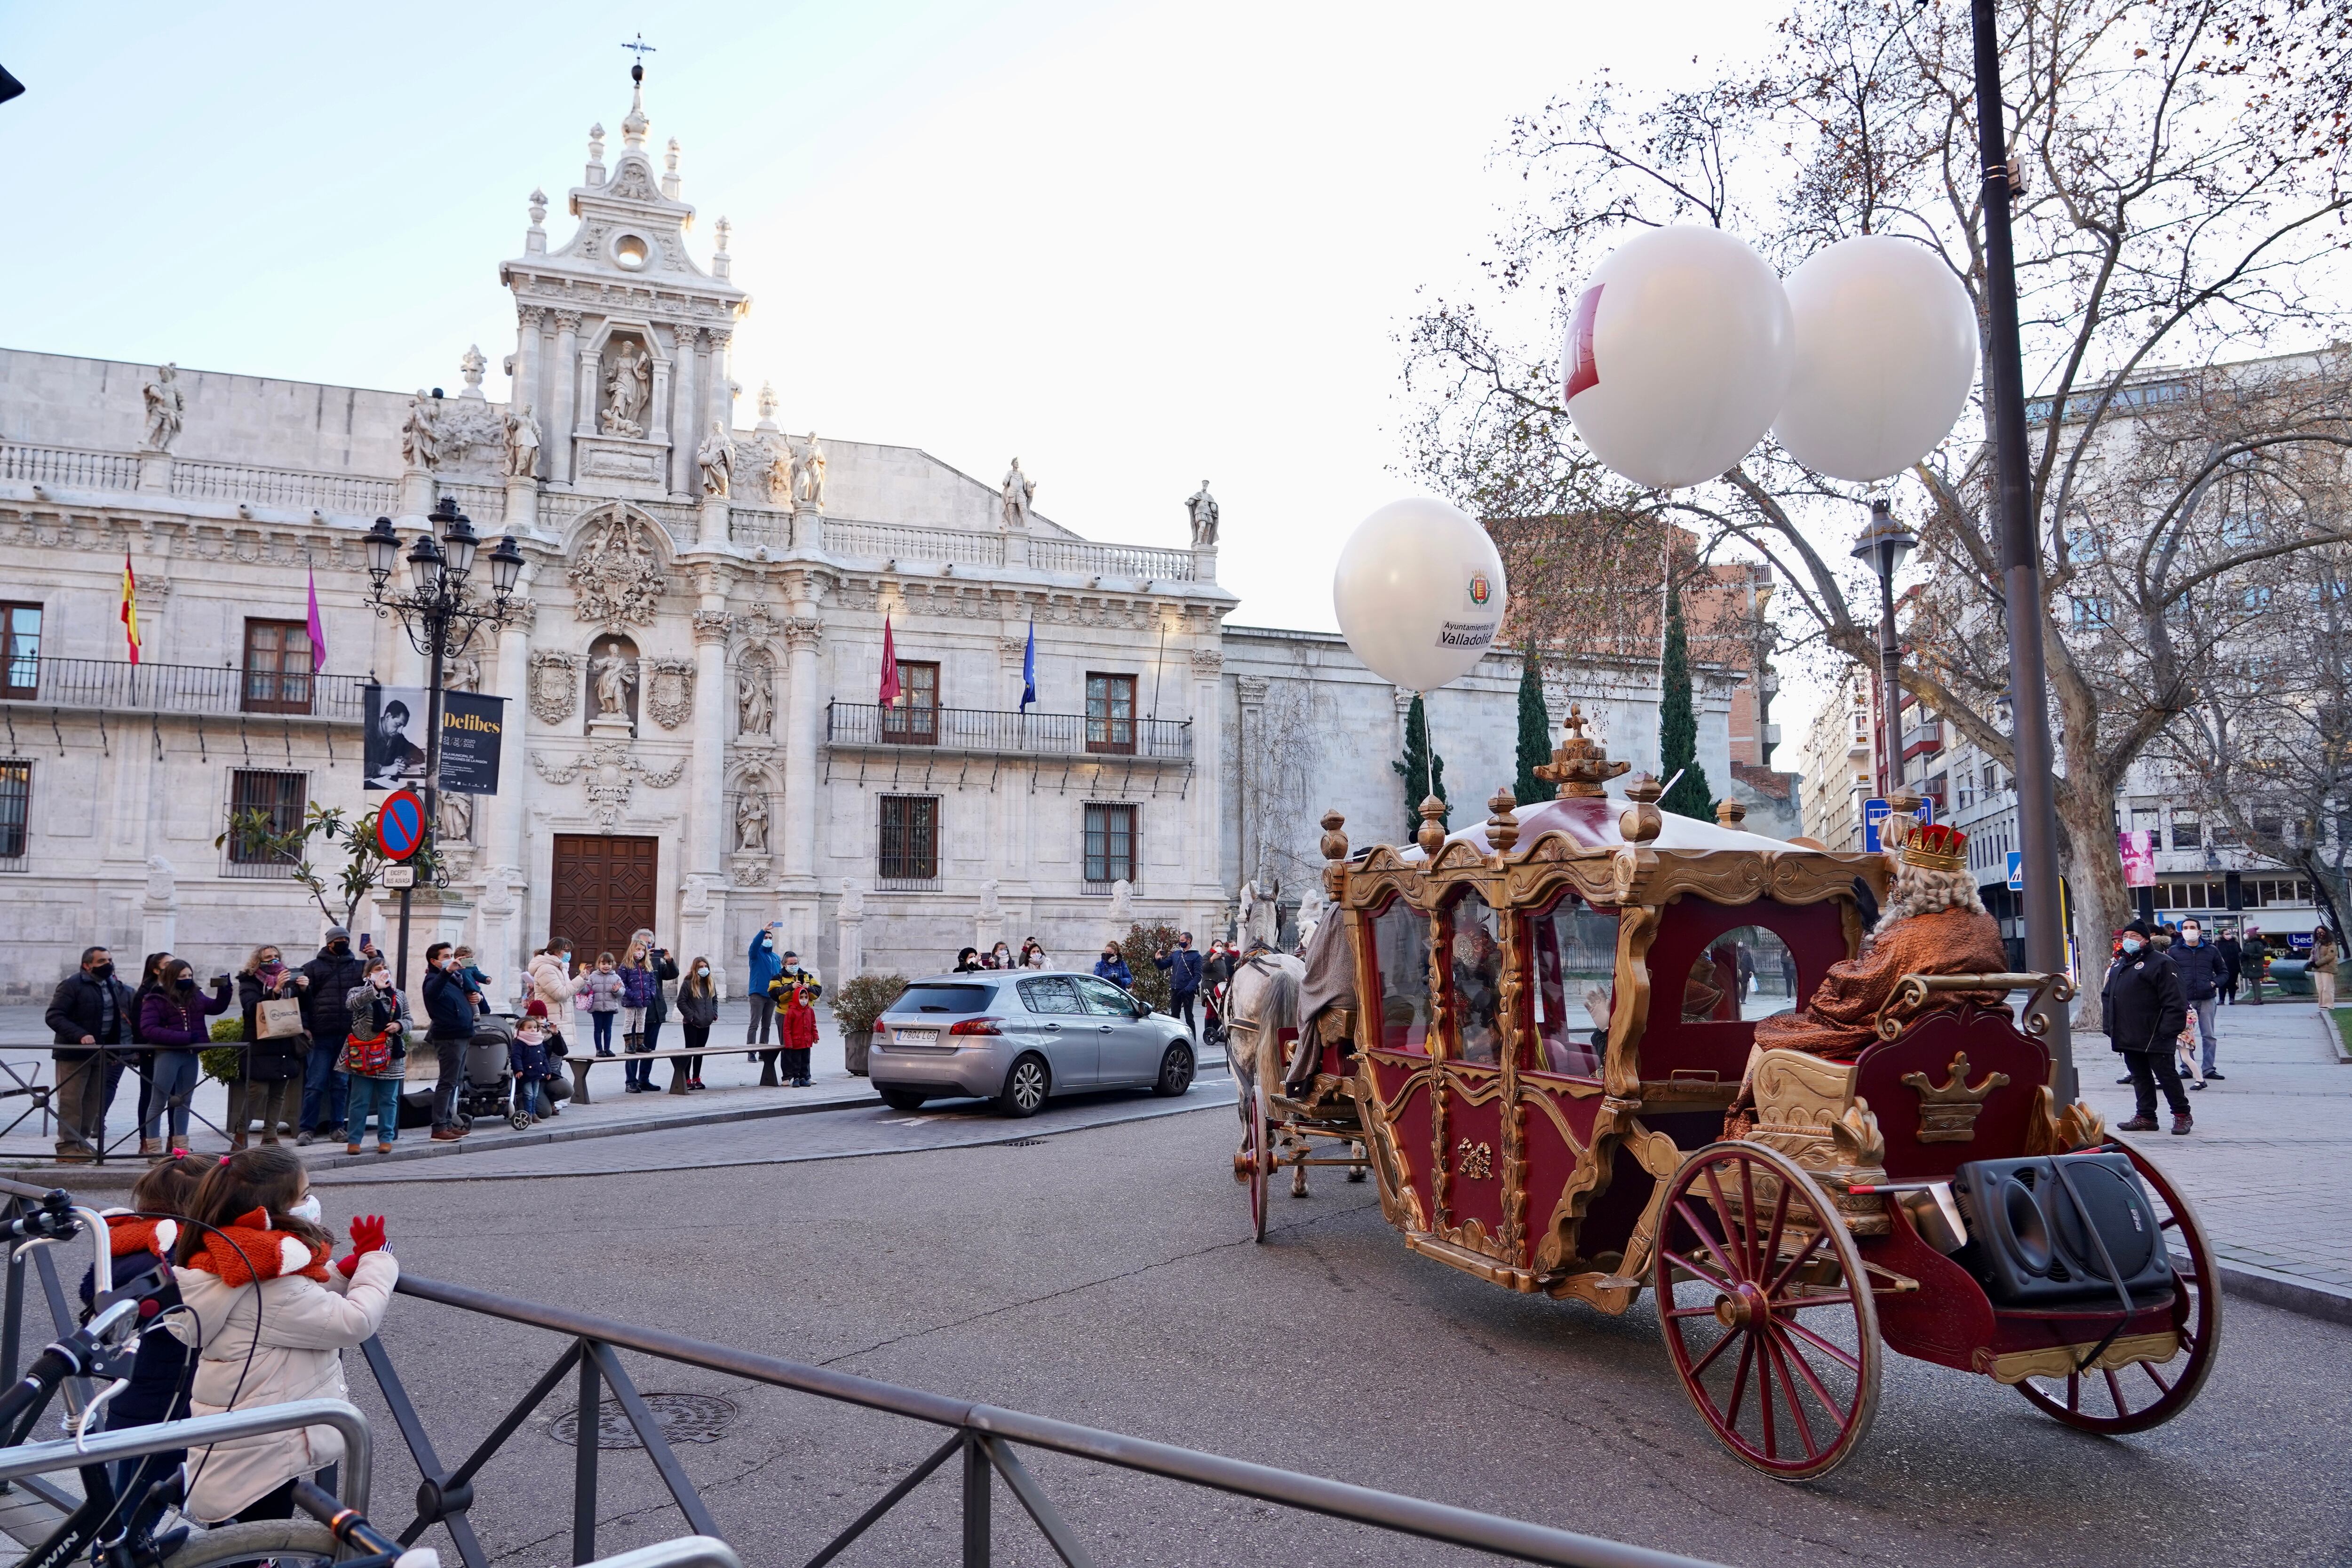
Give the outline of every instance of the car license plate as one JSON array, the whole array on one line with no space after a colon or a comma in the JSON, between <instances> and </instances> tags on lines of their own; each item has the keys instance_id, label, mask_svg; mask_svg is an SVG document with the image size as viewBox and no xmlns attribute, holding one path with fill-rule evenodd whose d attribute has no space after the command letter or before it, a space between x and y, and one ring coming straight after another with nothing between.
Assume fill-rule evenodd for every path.
<instances>
[{"instance_id":1,"label":"car license plate","mask_svg":"<svg viewBox=\"0 0 2352 1568\"><path fill-rule=\"evenodd\" d=\"M940 1037L938 1029L908 1028L893 1029L892 1037L895 1044L931 1046L938 1044Z\"/></svg>"}]
</instances>

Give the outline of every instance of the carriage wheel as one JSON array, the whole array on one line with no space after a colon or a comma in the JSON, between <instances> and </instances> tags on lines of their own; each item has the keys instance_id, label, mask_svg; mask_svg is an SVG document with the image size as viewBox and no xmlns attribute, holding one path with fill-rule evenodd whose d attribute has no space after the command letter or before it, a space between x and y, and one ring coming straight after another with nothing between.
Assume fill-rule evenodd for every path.
<instances>
[{"instance_id":1,"label":"carriage wheel","mask_svg":"<svg viewBox=\"0 0 2352 1568\"><path fill-rule=\"evenodd\" d=\"M1669 1352L1686 1394L1720 1439L1740 1460L1780 1479L1807 1479L1825 1474L1850 1455L1870 1426L1879 1394L1880 1348L1874 1306L1855 1244L1819 1186L1792 1161L1763 1144L1727 1141L1691 1154L1668 1182L1653 1268L1659 1318Z\"/></svg>"},{"instance_id":2,"label":"carriage wheel","mask_svg":"<svg viewBox=\"0 0 2352 1568\"><path fill-rule=\"evenodd\" d=\"M1270 1170L1273 1158L1265 1097L1262 1090L1252 1097L1247 1122L1246 1141L1249 1159L1248 1186L1255 1241L1262 1243L1265 1237Z\"/></svg>"},{"instance_id":3,"label":"carriage wheel","mask_svg":"<svg viewBox=\"0 0 2352 1568\"><path fill-rule=\"evenodd\" d=\"M2187 1201L2136 1147L2111 1140L2106 1149L2126 1153L2150 1190L2166 1239L2173 1248L2176 1289L2186 1294L2186 1311L2179 1317L2183 1354L2165 1363L2141 1361L2116 1369L2097 1369L2063 1377L2031 1377L2015 1384L2019 1392L2053 1418L2079 1429L2116 1436L2147 1429L2172 1418L2196 1397L2208 1375L2219 1346L2221 1320L2221 1292L2205 1232Z\"/></svg>"}]
</instances>

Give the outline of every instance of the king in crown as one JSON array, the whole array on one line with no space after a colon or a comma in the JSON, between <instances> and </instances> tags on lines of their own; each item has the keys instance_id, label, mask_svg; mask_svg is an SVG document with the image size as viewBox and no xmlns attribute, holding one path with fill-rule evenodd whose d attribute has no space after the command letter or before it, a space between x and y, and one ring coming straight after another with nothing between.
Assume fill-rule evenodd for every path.
<instances>
[{"instance_id":1,"label":"king in crown","mask_svg":"<svg viewBox=\"0 0 2352 1568\"><path fill-rule=\"evenodd\" d=\"M1755 1044L1760 1049L1790 1049L1850 1061L1875 1039L1872 1023L1905 974L1976 974L2003 973L2011 966L1997 927L1983 907L1967 862L1967 835L1939 824L1912 829L1891 852L1896 861L1891 893L1857 957L1832 964L1804 1009L1764 1019L1757 1026ZM1932 992L1920 1012L1962 1005L1997 1005L2001 998L1994 994ZM1889 817L1889 824L1910 822L1909 817Z\"/></svg>"}]
</instances>

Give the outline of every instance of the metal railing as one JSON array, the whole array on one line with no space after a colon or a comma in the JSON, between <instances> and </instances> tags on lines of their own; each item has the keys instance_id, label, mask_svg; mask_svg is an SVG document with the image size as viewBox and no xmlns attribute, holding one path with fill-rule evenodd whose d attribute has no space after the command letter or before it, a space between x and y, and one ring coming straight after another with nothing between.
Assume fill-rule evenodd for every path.
<instances>
[{"instance_id":1,"label":"metal railing","mask_svg":"<svg viewBox=\"0 0 2352 1568\"><path fill-rule=\"evenodd\" d=\"M1108 761L1190 762L1193 752L1190 721L1108 720L1080 715L948 708L917 709L835 701L827 704L826 744L837 747L913 747L987 754L1075 757L1098 756Z\"/></svg>"},{"instance_id":2,"label":"metal railing","mask_svg":"<svg viewBox=\"0 0 2352 1568\"><path fill-rule=\"evenodd\" d=\"M243 715L265 722L292 716L354 723L362 721L364 679L357 676L249 671L235 667L205 667L38 656L35 660L9 659L10 684L0 701L135 713ZM17 680L27 663L36 668L29 689Z\"/></svg>"},{"instance_id":3,"label":"metal railing","mask_svg":"<svg viewBox=\"0 0 2352 1568\"><path fill-rule=\"evenodd\" d=\"M1021 1458L1023 1448L1075 1457L1130 1471L1521 1561L1580 1568L1706 1568L1692 1559L927 1392L457 1285L404 1276L395 1289L403 1295L566 1336L572 1342L458 1466L444 1466L381 1340L367 1341L362 1352L422 1477L416 1514L396 1537L404 1547L438 1523L447 1530L467 1568L488 1568L488 1559L467 1518L481 1472L548 1397L571 1378L577 1402L571 1560L580 1565L594 1561L600 1452L596 1436L605 1385L693 1533L716 1538L721 1533L618 1356L625 1351L947 1429L950 1436L809 1560L809 1568L831 1563L950 1459L959 1461L962 1564L982 1568L992 1561L993 1481L1000 1478L1064 1563L1087 1565L1093 1557Z\"/></svg>"},{"instance_id":4,"label":"metal railing","mask_svg":"<svg viewBox=\"0 0 2352 1568\"><path fill-rule=\"evenodd\" d=\"M445 1282L404 1275L394 1289L401 1296L553 1333L569 1341L551 1365L456 1467L445 1466L384 1344L373 1337L360 1348L420 1476L416 1511L396 1538L406 1548L437 1524L446 1531L467 1568L487 1568L490 1560L468 1517L482 1471L568 1378L576 1397L571 1556L573 1564L596 1563L601 1452L598 1436L607 1386L691 1534L606 1561L609 1568L733 1568L722 1533L620 1359L623 1351L946 1429L947 1437L809 1559L809 1568L830 1563L950 1459L959 1460L961 1557L965 1568L984 1568L992 1560L994 1482L1000 1479L1066 1564L1091 1564L1093 1557L1021 1457L1023 1449L1064 1455L1131 1472L1520 1561L1574 1568L1717 1568L1693 1559L940 1394ZM86 1451L68 1441L0 1450L0 1480L20 1477L27 1490L69 1513L79 1500L38 1477L38 1471L296 1426L333 1425L346 1439L346 1500L363 1510L372 1495L373 1453L365 1417L343 1401L316 1399L89 1436ZM71 1333L77 1322L47 1242L20 1242L6 1262L0 1313L0 1386L15 1383L22 1360L27 1276L36 1275L57 1334ZM23 1214L42 1204L46 1190L0 1178L1 1217ZM88 1380L68 1379L68 1409L88 1408Z\"/></svg>"}]
</instances>

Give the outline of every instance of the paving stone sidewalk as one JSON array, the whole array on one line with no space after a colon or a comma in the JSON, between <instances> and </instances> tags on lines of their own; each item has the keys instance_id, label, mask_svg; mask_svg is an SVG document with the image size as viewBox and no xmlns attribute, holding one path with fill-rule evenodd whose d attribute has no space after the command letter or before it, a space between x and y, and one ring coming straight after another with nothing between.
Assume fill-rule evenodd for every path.
<instances>
[{"instance_id":1,"label":"paving stone sidewalk","mask_svg":"<svg viewBox=\"0 0 2352 1568\"><path fill-rule=\"evenodd\" d=\"M2242 1276L2229 1282L2250 1296L2352 1322L2352 1065L2340 1064L2311 1002L2275 1003L2220 1008L2218 1067L2224 1079L2189 1095L2196 1130L2178 1138L2166 1131L2124 1134L2176 1180L2193 1203L2220 1258ZM2132 1090L2116 1083L2121 1062L2098 1034L2077 1035L2074 1051L2085 1099L2114 1126L2134 1112ZM2159 1102L2159 1122L2170 1123Z\"/></svg>"}]
</instances>

